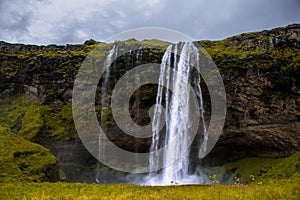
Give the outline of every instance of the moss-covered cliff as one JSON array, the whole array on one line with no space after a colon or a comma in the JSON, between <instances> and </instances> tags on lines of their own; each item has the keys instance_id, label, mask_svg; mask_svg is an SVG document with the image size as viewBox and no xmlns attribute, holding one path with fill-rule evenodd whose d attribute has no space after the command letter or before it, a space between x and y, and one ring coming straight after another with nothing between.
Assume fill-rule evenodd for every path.
<instances>
[{"instance_id":1,"label":"moss-covered cliff","mask_svg":"<svg viewBox=\"0 0 300 200\"><path fill-rule=\"evenodd\" d=\"M31 181L35 182L54 181L58 181L59 177L56 157L52 154L51 154L49 150L39 145L26 140L19 136L13 133L9 130L0 126L0 182L18 182Z\"/></svg>"},{"instance_id":2,"label":"moss-covered cliff","mask_svg":"<svg viewBox=\"0 0 300 200\"><path fill-rule=\"evenodd\" d=\"M248 33L218 41L199 41L211 56L217 65L224 80L227 96L227 116L224 131L217 145L204 161L208 165L222 164L227 161L251 156L266 157L284 157L300 150L300 25L291 25L286 27L254 33ZM46 146L57 157L60 168L61 178L70 181L91 181L96 162L89 154L82 145L74 127L71 108L72 90L75 77L80 65L91 50L97 46L108 52L112 48L112 44L98 43L94 41L88 41L84 44L59 46L54 45L42 46L0 43L0 126L24 139ZM160 63L163 55L162 48L169 44L159 41L141 41L130 40L119 44L120 49L131 46L138 47L148 46L140 49L141 60L135 60L138 51L133 51L131 56L125 55L118 58L115 63L117 67L113 74L115 79L122 76L133 63L137 65L149 62L154 63ZM149 123L148 109L155 102L156 86L146 86L140 89L139 94L133 96L130 109L132 117L137 123L143 125ZM141 140L137 143L126 136L122 132L115 124L109 110L105 113L107 118L106 124L111 140L123 148L133 151L148 151L151 140ZM204 86L204 94L206 110L209 117L209 95ZM106 55L99 55L99 62L103 61ZM98 106L95 112L100 113L102 108ZM101 100L98 93L97 102Z\"/></svg>"}]
</instances>

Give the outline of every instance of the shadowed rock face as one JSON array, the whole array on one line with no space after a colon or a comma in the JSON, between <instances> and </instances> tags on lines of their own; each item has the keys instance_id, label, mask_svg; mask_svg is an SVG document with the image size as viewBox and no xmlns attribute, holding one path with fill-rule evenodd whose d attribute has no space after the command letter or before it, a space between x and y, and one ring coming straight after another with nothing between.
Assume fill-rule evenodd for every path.
<instances>
[{"instance_id":1,"label":"shadowed rock face","mask_svg":"<svg viewBox=\"0 0 300 200\"><path fill-rule=\"evenodd\" d=\"M232 160L250 156L267 157L283 157L300 150L300 124L299 120L300 112L300 97L298 89L294 88L290 76L274 72L260 72L256 69L248 68L244 74L240 74L235 80L225 80L225 84L227 89L227 114L224 132L221 136L217 144L206 160L212 163L221 163L225 161ZM280 81L286 81L286 84L279 84ZM276 75L279 79L274 79L272 75Z\"/></svg>"},{"instance_id":2,"label":"shadowed rock face","mask_svg":"<svg viewBox=\"0 0 300 200\"><path fill-rule=\"evenodd\" d=\"M227 161L250 156L267 157L283 157L300 150L300 70L299 66L300 44L300 25L291 25L287 27L255 33L244 34L216 42L206 41L199 42L212 57L219 69L224 80L227 96L227 115L224 130L217 144L203 162L210 165L222 164ZM94 48L94 44L55 46L40 46L16 44L10 44L0 41L0 88L1 104L10 105L15 93L33 100L38 100L41 106L47 106L51 108L42 113L44 119L36 136L28 139L43 145L48 148L57 156L60 166L66 171L70 172L67 178L68 181L77 181L75 177L85 172L85 168L92 169L96 162L84 148L75 132L73 123L69 122L65 126L72 127L59 132L63 137L53 132L47 122L47 115L52 115L71 103L73 83L80 65L89 52ZM140 89L139 94L132 97L130 110L133 120L140 125L144 125L150 122L148 110L155 102L156 86L148 86ZM112 141L119 146L130 151L148 152L151 144L151 139L134 140L123 133L114 123L110 116L107 128L107 134ZM160 47L156 46L152 49L143 49L142 55L145 62L159 63L163 55ZM114 78L121 77L132 63L127 55L117 59L118 70L114 71ZM204 99L207 121L209 121L210 109L209 93L203 84ZM22 122L25 116L21 113L19 117L10 128L18 132L22 132ZM90 179L94 173L91 169L91 174L85 174L81 176L83 181ZM104 44L103 48L110 49L112 45ZM100 102L101 95L97 95L96 102ZM62 123L66 120L62 114ZM140 45L135 40L133 45ZM137 65L143 63L135 61ZM135 58L137 52L133 52Z\"/></svg>"}]
</instances>

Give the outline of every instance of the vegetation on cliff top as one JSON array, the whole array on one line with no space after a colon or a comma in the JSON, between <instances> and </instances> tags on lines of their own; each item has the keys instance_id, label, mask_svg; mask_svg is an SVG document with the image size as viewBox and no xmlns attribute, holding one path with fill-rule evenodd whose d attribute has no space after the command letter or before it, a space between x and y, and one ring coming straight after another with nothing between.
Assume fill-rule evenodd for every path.
<instances>
[{"instance_id":1,"label":"vegetation on cliff top","mask_svg":"<svg viewBox=\"0 0 300 200\"><path fill-rule=\"evenodd\" d=\"M233 68L231 67L246 68L251 67L259 69L268 69L274 72L278 72L285 73L294 72L299 73L300 69L300 49L294 48L289 48L282 46L277 48L259 49L261 48L253 49L248 49L242 46L237 46L231 45L228 39L227 40L217 41L205 41L199 42L205 49L213 59L217 66L221 68ZM224 74L226 71L223 71Z\"/></svg>"}]
</instances>

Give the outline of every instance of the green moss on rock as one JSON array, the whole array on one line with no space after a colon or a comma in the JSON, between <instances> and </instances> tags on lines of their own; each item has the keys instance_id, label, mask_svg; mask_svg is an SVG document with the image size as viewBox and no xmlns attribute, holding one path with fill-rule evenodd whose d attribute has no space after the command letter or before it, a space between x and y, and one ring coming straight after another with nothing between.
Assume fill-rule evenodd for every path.
<instances>
[{"instance_id":1,"label":"green moss on rock","mask_svg":"<svg viewBox=\"0 0 300 200\"><path fill-rule=\"evenodd\" d=\"M231 184L235 184L235 177L240 178L240 183L245 184L259 184L257 183L265 184L269 184L277 182L290 182L300 184L300 151L288 157L282 158L259 158L255 157L242 159L237 161L229 162L220 167L216 167L209 173L216 174L218 180L222 183Z\"/></svg>"},{"instance_id":2,"label":"green moss on rock","mask_svg":"<svg viewBox=\"0 0 300 200\"><path fill-rule=\"evenodd\" d=\"M20 131L20 135L26 139L30 140L37 136L41 130L43 125L43 116L46 110L45 110L44 106L30 105L32 106L29 106L25 109L24 116L22 120L22 128Z\"/></svg>"},{"instance_id":3,"label":"green moss on rock","mask_svg":"<svg viewBox=\"0 0 300 200\"><path fill-rule=\"evenodd\" d=\"M13 133L8 129L0 126L0 182L21 182L32 181L37 182L50 181L54 181L58 179L58 175L57 162L55 156L51 154L49 150L37 144L28 141L17 135Z\"/></svg>"},{"instance_id":4,"label":"green moss on rock","mask_svg":"<svg viewBox=\"0 0 300 200\"><path fill-rule=\"evenodd\" d=\"M47 114L43 117L45 117L45 122L46 129L49 134L50 137L56 137L60 138L63 137L68 138L73 137L71 138L77 137L77 133L75 129L75 125L74 125L72 112L72 108L73 107L65 105L67 106L63 106L57 110L53 109L49 109Z\"/></svg>"},{"instance_id":5,"label":"green moss on rock","mask_svg":"<svg viewBox=\"0 0 300 200\"><path fill-rule=\"evenodd\" d=\"M17 134L28 140L36 142L41 142L48 138L65 139L74 138L78 136L76 132L73 120L72 111L71 105L41 105L39 100L35 100L27 99L23 96L19 96L17 97L12 97L11 101L11 105L0 104L0 124L2 127L10 129Z\"/></svg>"}]
</instances>

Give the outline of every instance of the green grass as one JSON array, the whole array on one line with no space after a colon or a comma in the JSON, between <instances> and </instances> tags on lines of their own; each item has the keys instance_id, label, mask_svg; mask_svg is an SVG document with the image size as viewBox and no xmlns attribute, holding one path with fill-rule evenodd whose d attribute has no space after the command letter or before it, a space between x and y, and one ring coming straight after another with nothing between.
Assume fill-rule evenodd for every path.
<instances>
[{"instance_id":1,"label":"green grass","mask_svg":"<svg viewBox=\"0 0 300 200\"><path fill-rule=\"evenodd\" d=\"M283 48L263 49L256 49L255 45L252 47L247 47L241 42L236 45L231 44L232 39L241 36L234 36L236 37L226 39L219 41L200 41L199 43L209 54L213 59L217 66L221 68L228 68L237 67L246 68L250 66L255 67L259 69L272 69L272 71L281 72L290 72L288 71L298 72L300 68L299 62L300 60L300 50L295 48L289 48L285 47ZM264 36L258 39L262 42L268 41L269 36Z\"/></svg>"},{"instance_id":2,"label":"green grass","mask_svg":"<svg viewBox=\"0 0 300 200\"><path fill-rule=\"evenodd\" d=\"M58 175L56 165L56 160L55 156L51 154L49 150L37 144L28 141L17 135L13 133L8 129L0 126L0 183L7 182L18 182L22 181L27 182L32 181L36 182L45 181L49 181L49 177Z\"/></svg>"},{"instance_id":3,"label":"green grass","mask_svg":"<svg viewBox=\"0 0 300 200\"><path fill-rule=\"evenodd\" d=\"M86 200L93 199L213 199L217 200L222 199L245 199L249 200L285 199L291 200L300 198L300 171L294 168L298 166L300 151L288 157L276 159L264 158L248 158L233 162L226 163L221 169L228 169L237 168L232 176L241 175L241 184L235 185L232 181L230 185L222 185L218 184L208 185L166 186L162 187L141 186L126 184L95 184L73 183L61 183L63 182L51 183L46 182L44 183L20 182L16 183L0 182L0 199L37 199L42 200L59 199L63 200L68 199L82 199ZM247 185L249 178L242 178L254 175L256 180ZM262 169L268 170L261 176L254 174ZM283 175L278 178L279 173Z\"/></svg>"},{"instance_id":4,"label":"green grass","mask_svg":"<svg viewBox=\"0 0 300 200\"><path fill-rule=\"evenodd\" d=\"M288 157L282 158L259 158L255 157L251 158L247 158L233 162L229 162L220 167L216 167L211 169L207 173L211 175L216 175L217 181L227 184L231 184L235 182L234 178L236 177L239 178L242 184L256 184L260 183L265 184L270 184L280 182L300 183L300 152L298 152ZM255 180L251 180L250 175L255 176Z\"/></svg>"},{"instance_id":5,"label":"green grass","mask_svg":"<svg viewBox=\"0 0 300 200\"><path fill-rule=\"evenodd\" d=\"M217 200L222 199L245 199L249 200L286 199L291 200L298 199L300 192L300 186L295 184L280 184L253 186L235 186L213 185L203 185L175 186L157 187L117 184L93 184L59 183L33 183L25 184L19 183L21 184L0 184L0 199L21 199L25 200L30 199L42 200L59 199L59 200L74 199L84 200L95 199L146 199L213 199Z\"/></svg>"}]
</instances>

